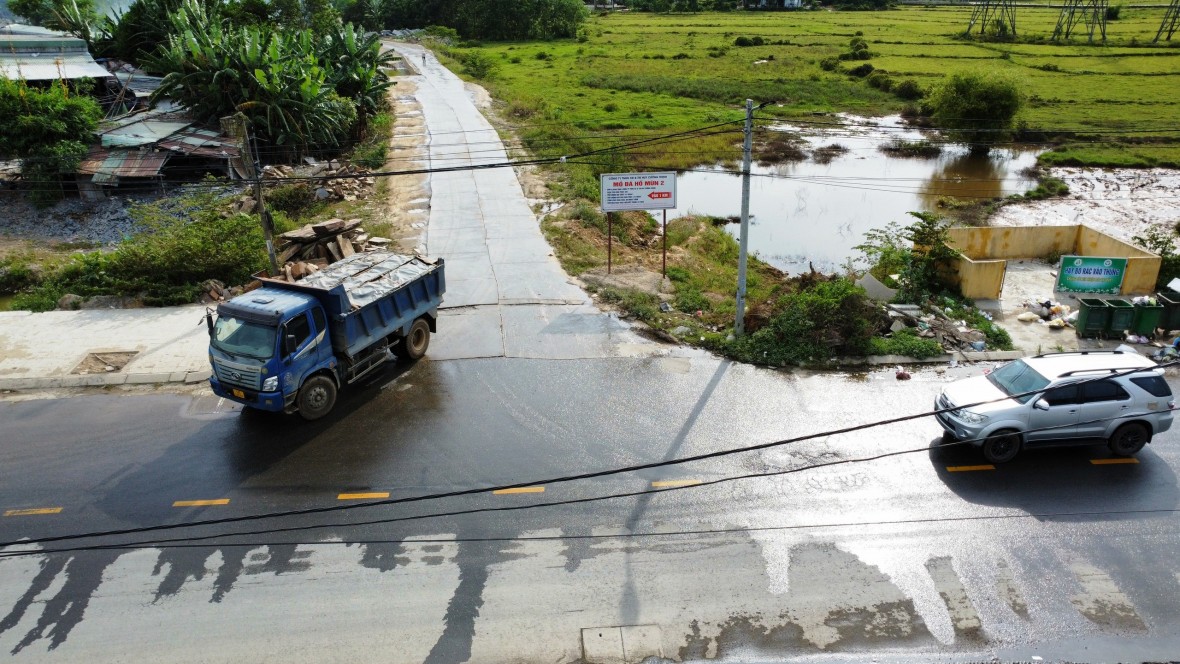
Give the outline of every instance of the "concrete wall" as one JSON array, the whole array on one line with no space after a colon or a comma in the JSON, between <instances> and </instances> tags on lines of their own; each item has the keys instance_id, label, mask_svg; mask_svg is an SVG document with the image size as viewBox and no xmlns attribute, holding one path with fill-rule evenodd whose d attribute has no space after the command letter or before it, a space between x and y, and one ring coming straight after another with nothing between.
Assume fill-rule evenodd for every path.
<instances>
[{"instance_id":1,"label":"concrete wall","mask_svg":"<svg viewBox=\"0 0 1180 664\"><path fill-rule=\"evenodd\" d=\"M1120 295L1150 293L1154 290L1161 259L1149 252L1083 225L1062 226L953 228L948 231L950 247L959 250L963 256L954 267L960 289L965 296L975 299L998 299L1002 285L1006 259L1026 259L1057 255L1099 256L1127 258L1128 262Z\"/></svg>"}]
</instances>

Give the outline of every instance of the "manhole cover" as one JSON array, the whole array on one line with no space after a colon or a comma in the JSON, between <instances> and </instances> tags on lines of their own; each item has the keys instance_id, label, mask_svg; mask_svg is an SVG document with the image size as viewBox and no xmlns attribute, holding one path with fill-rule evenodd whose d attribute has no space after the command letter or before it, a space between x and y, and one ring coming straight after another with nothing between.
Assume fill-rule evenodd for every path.
<instances>
[{"instance_id":1,"label":"manhole cover","mask_svg":"<svg viewBox=\"0 0 1180 664\"><path fill-rule=\"evenodd\" d=\"M110 352L90 352L70 373L79 375L109 373L121 371L138 353L138 351L114 351Z\"/></svg>"}]
</instances>

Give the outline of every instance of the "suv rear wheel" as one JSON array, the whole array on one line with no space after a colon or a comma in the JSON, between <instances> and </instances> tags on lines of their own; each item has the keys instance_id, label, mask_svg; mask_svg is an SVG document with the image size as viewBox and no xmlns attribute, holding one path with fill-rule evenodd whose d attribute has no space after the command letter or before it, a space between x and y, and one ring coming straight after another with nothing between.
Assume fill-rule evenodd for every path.
<instances>
[{"instance_id":1,"label":"suv rear wheel","mask_svg":"<svg viewBox=\"0 0 1180 664\"><path fill-rule=\"evenodd\" d=\"M1147 442L1149 433L1145 425L1135 422L1121 425L1108 440L1108 446L1112 453L1119 456L1132 456L1141 450Z\"/></svg>"},{"instance_id":2,"label":"suv rear wheel","mask_svg":"<svg viewBox=\"0 0 1180 664\"><path fill-rule=\"evenodd\" d=\"M990 462L994 464L1005 463L1015 458L1021 449L1021 437L1017 432L1010 430L1005 430L993 434L987 437L982 446L983 455Z\"/></svg>"}]
</instances>

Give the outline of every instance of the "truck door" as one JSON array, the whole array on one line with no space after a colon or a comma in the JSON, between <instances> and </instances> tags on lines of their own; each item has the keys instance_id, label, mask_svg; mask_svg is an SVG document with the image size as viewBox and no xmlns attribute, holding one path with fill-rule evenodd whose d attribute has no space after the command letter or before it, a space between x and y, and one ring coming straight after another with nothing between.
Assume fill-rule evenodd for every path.
<instances>
[{"instance_id":1,"label":"truck door","mask_svg":"<svg viewBox=\"0 0 1180 664\"><path fill-rule=\"evenodd\" d=\"M313 352L313 337L308 314L304 312L293 317L283 325L280 343L286 373L291 374L296 386L301 383L306 371L312 367L317 356Z\"/></svg>"}]
</instances>

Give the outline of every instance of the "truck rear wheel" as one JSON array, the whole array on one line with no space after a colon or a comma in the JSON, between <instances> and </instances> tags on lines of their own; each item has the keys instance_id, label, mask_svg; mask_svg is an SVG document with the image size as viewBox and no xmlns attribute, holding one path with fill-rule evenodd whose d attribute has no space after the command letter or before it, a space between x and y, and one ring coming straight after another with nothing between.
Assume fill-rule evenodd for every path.
<instances>
[{"instance_id":1,"label":"truck rear wheel","mask_svg":"<svg viewBox=\"0 0 1180 664\"><path fill-rule=\"evenodd\" d=\"M410 360L418 360L426 354L430 339L430 327L426 320L419 318L411 326L409 334L402 338L398 344L399 355Z\"/></svg>"},{"instance_id":2,"label":"truck rear wheel","mask_svg":"<svg viewBox=\"0 0 1180 664\"><path fill-rule=\"evenodd\" d=\"M334 406L337 395L336 385L331 379L323 375L316 375L308 379L301 388L297 399L298 409L302 418L309 421L317 420L328 414Z\"/></svg>"}]
</instances>

